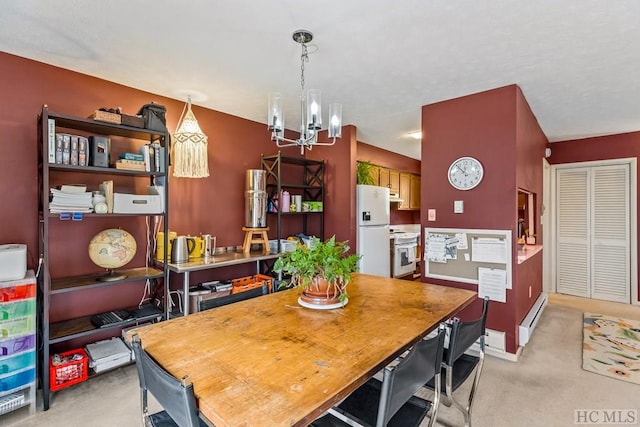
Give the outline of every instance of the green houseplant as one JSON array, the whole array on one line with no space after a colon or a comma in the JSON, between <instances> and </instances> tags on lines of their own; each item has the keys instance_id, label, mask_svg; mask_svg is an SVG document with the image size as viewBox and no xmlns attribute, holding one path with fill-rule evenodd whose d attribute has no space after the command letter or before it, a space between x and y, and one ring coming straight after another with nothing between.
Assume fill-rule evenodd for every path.
<instances>
[{"instance_id":1,"label":"green houseplant","mask_svg":"<svg viewBox=\"0 0 640 427\"><path fill-rule=\"evenodd\" d=\"M349 247L346 241L337 243L334 236L323 242L316 237L312 238L309 246L305 245L299 246L295 251L284 254L279 257L274 265L274 271L286 274L291 276L289 283L283 283L279 287L288 286L299 287L302 291L301 300L313 305L324 305L339 302L344 305L348 299L346 288L352 273L357 271L357 263L360 257L354 254L348 255Z\"/></svg>"},{"instance_id":2,"label":"green houseplant","mask_svg":"<svg viewBox=\"0 0 640 427\"><path fill-rule=\"evenodd\" d=\"M357 184L366 185L376 185L375 181L371 173L373 166L370 162L366 161L358 161L357 163L356 176Z\"/></svg>"}]
</instances>

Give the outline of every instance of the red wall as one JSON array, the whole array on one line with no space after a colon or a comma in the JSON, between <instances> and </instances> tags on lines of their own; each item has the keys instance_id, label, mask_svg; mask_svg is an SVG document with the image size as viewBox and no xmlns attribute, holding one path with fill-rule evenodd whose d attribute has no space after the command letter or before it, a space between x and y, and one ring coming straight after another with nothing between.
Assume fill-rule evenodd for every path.
<instances>
[{"instance_id":1,"label":"red wall","mask_svg":"<svg viewBox=\"0 0 640 427\"><path fill-rule=\"evenodd\" d=\"M633 132L629 133L557 142L548 145L551 149L551 156L547 159L550 164L574 163L581 162L627 158L636 158L640 157L640 132ZM637 200L640 200L640 183L637 183ZM638 231L638 242L640 242L640 228ZM640 296L640 283L637 290Z\"/></svg>"},{"instance_id":2,"label":"red wall","mask_svg":"<svg viewBox=\"0 0 640 427\"><path fill-rule=\"evenodd\" d=\"M420 161L406 156L400 155L362 142L358 142L356 160L359 161L367 161L376 165L417 174L420 174ZM409 224L418 224L420 221L420 211L399 210L392 207L390 211L390 225Z\"/></svg>"},{"instance_id":3,"label":"red wall","mask_svg":"<svg viewBox=\"0 0 640 427\"><path fill-rule=\"evenodd\" d=\"M0 67L3 71L0 87L2 98L0 105L0 160L0 191L4 199L0 209L0 243L27 243L29 253L28 268L36 268L38 255L37 182L37 117L45 103L54 112L86 117L99 107L121 107L126 114L135 114L141 106L154 101L167 107L167 128L173 133L184 105L183 101L175 100L4 53L0 53ZM170 178L169 227L181 234L208 233L217 236L218 246L241 245L244 237L241 229L244 221L244 178L246 168L261 168L260 153L268 155L278 153L265 125L194 105L193 110L203 131L207 134L210 176L204 179ZM89 259L86 248L94 230L128 224L130 219L116 220L112 218L96 221L70 222L58 228L56 238L64 243L65 250L55 253L56 265L52 266L54 277L86 271L95 272L96 268ZM126 284L90 292L75 292L53 300L52 320L79 316L102 309L107 310L122 306L119 300L133 301L142 296L142 284ZM249 264L241 268L225 268L200 274L202 276L215 274L215 278L226 279L254 273L255 265ZM137 236L139 249L134 263L142 263L144 258L144 237ZM300 155L293 147L287 155ZM172 276L172 283L179 284L178 277Z\"/></svg>"},{"instance_id":4,"label":"red wall","mask_svg":"<svg viewBox=\"0 0 640 427\"><path fill-rule=\"evenodd\" d=\"M424 106L422 110L422 130L423 134L422 163L421 227L512 230L513 237L512 245L514 249L517 223L517 186L528 187L535 191L542 186L542 172L541 161L546 141L519 88L515 85L509 86ZM506 332L506 350L512 354L517 350L517 327L520 321L520 306L524 307L527 302L518 298L525 285L517 281L517 264L513 253L513 289L507 291L507 303L491 302L487 327ZM484 166L484 177L479 186L469 191L456 190L449 185L447 175L450 164L456 159L465 156L476 157ZM429 282L476 290L478 286L428 278ZM464 214L453 214L453 204L454 200L462 200L464 204ZM436 221L427 221L428 209L436 209ZM535 288L541 290L541 273L539 273L539 282ZM531 268L541 272L542 263ZM479 313L477 301L474 310Z\"/></svg>"},{"instance_id":5,"label":"red wall","mask_svg":"<svg viewBox=\"0 0 640 427\"><path fill-rule=\"evenodd\" d=\"M535 216L536 220L535 228L537 241L542 244L542 226L540 218L542 210L543 190L543 174L542 161L548 141L537 121L520 88L516 86L516 118L517 122L516 131L516 146L517 150L516 169L516 178L517 188L536 194ZM519 325L526 316L538 297L542 292L542 285L543 253L540 252L518 266L514 255L515 274L514 281L517 285L514 289L513 296L515 300L515 322ZM517 222L517 194L514 207L515 219ZM531 294L528 293L531 286ZM516 338L518 330L516 328Z\"/></svg>"}]
</instances>

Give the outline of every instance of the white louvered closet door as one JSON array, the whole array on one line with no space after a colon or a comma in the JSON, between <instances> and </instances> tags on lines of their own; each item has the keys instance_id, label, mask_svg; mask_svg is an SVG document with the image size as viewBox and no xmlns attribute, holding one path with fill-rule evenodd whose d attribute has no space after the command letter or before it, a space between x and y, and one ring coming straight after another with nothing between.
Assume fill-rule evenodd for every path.
<instances>
[{"instance_id":1,"label":"white louvered closet door","mask_svg":"<svg viewBox=\"0 0 640 427\"><path fill-rule=\"evenodd\" d=\"M591 269L591 298L626 303L630 303L630 233L629 202L629 169L627 165L595 167L592 171L592 190L591 241L592 262Z\"/></svg>"},{"instance_id":2,"label":"white louvered closet door","mask_svg":"<svg viewBox=\"0 0 640 427\"><path fill-rule=\"evenodd\" d=\"M557 292L566 294L626 303L630 302L630 272L629 165L601 166L585 168L561 169L557 171L557 252Z\"/></svg>"},{"instance_id":3,"label":"white louvered closet door","mask_svg":"<svg viewBox=\"0 0 640 427\"><path fill-rule=\"evenodd\" d=\"M558 170L557 175L556 203L557 209L557 264L556 269L557 273L556 282L557 292L565 294L583 297L590 297L589 228L590 221L589 212L589 168L577 168L576 169Z\"/></svg>"}]
</instances>

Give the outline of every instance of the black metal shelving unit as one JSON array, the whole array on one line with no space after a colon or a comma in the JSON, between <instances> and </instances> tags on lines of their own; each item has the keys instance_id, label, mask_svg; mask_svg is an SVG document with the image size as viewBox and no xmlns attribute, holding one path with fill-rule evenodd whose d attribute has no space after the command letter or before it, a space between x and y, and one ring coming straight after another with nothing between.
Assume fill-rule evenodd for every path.
<instances>
[{"instance_id":1,"label":"black metal shelving unit","mask_svg":"<svg viewBox=\"0 0 640 427\"><path fill-rule=\"evenodd\" d=\"M297 212L284 212L280 209L275 212L268 212L269 217L276 217L276 238L278 242L278 252L282 251L279 243L282 236L282 219L293 217L302 217L302 232L308 235L309 227L309 217L319 217L319 238L324 241L324 161L285 156L278 152L278 154L268 156L262 155L261 161L262 169L266 171L266 189L270 202L273 195L281 195L283 190L291 190L302 192L303 201L323 202L323 210L319 212L312 211L304 212L299 208Z\"/></svg>"},{"instance_id":2,"label":"black metal shelving unit","mask_svg":"<svg viewBox=\"0 0 640 427\"><path fill-rule=\"evenodd\" d=\"M97 177L108 179L126 180L135 186L135 180L142 180L150 184L157 184L157 180L164 178L163 186L164 208L162 214L104 214L86 213L82 215L83 222L107 218L113 219L116 223L128 217L147 217L149 226L145 229L148 238L152 238L153 230L162 223L165 238L164 247L168 247L168 182L166 178L169 164L169 135L167 131L152 130L104 122L51 112L45 104L38 118L39 168L39 254L42 264L38 280L38 319L40 356L39 361L39 372L40 384L43 390L43 410L49 409L51 396L49 362L52 346L65 344L72 340L93 335L102 337L106 335L119 336L121 328L157 319L157 314L131 319L99 329L91 323L91 315L66 319L52 323L50 319L51 295L79 292L91 292L95 289L120 285L127 283L148 281L157 286L160 279L167 283L169 271L165 264L156 267L151 250L145 266L117 270L127 276L121 280L102 281L98 278L105 272L97 272L93 275L51 278L50 271L53 250L57 253L64 250L64 245L54 238L56 228L61 226L61 216L49 212L49 200L50 178L55 176L58 180L67 175L77 178L78 174L91 180ZM125 170L108 167L83 166L49 163L49 134L51 132L77 132L82 135L105 135L113 139L112 143L127 150L143 143L159 142L166 152L163 171L147 171ZM129 309L139 302L135 301L125 308ZM80 239L88 239L92 236L76 236ZM53 120L54 127L50 127L49 120Z\"/></svg>"}]
</instances>

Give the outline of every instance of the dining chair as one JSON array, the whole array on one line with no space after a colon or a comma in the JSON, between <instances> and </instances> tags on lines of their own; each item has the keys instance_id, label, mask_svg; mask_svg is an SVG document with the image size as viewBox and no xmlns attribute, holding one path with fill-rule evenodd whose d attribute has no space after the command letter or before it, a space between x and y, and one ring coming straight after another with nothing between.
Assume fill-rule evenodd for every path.
<instances>
[{"instance_id":1,"label":"dining chair","mask_svg":"<svg viewBox=\"0 0 640 427\"><path fill-rule=\"evenodd\" d=\"M310 425L316 427L371 426L407 427L419 426L431 408L429 427L434 425L437 415L440 393L436 391L432 402L414 395L426 381L433 378L436 384L440 384L440 369L443 352L445 332L444 326L441 325L434 337L422 340L415 344L405 357L399 359L395 366L384 367L382 382L374 377L357 389L338 405L316 420Z\"/></svg>"},{"instance_id":2,"label":"dining chair","mask_svg":"<svg viewBox=\"0 0 640 427\"><path fill-rule=\"evenodd\" d=\"M201 300L199 303L199 311L207 310L233 303L249 299L268 294L270 289L266 283L265 285L245 291L216 298L212 298L205 300Z\"/></svg>"},{"instance_id":3,"label":"dining chair","mask_svg":"<svg viewBox=\"0 0 640 427\"><path fill-rule=\"evenodd\" d=\"M471 412L474 399L483 365L485 352L485 341L486 321L488 312L489 298L485 297L480 318L472 321L462 322L458 317L446 323L449 333L448 347L444 351L441 370L444 380L439 387L431 380L425 384L425 388L432 390L440 390L445 396L464 416L466 427L471 427ZM466 405L454 398L453 393L463 384L476 369L472 385ZM479 354L467 354L468 350L473 346L475 342L479 342Z\"/></svg>"},{"instance_id":4,"label":"dining chair","mask_svg":"<svg viewBox=\"0 0 640 427\"><path fill-rule=\"evenodd\" d=\"M142 421L144 426L165 427L179 426L184 427L194 427L207 425L199 416L192 384L188 377L178 379L170 374L154 361L148 353L143 349L138 335L134 334L131 339L135 357L141 393L141 403ZM153 414L148 414L147 391L160 403L164 410Z\"/></svg>"}]
</instances>

